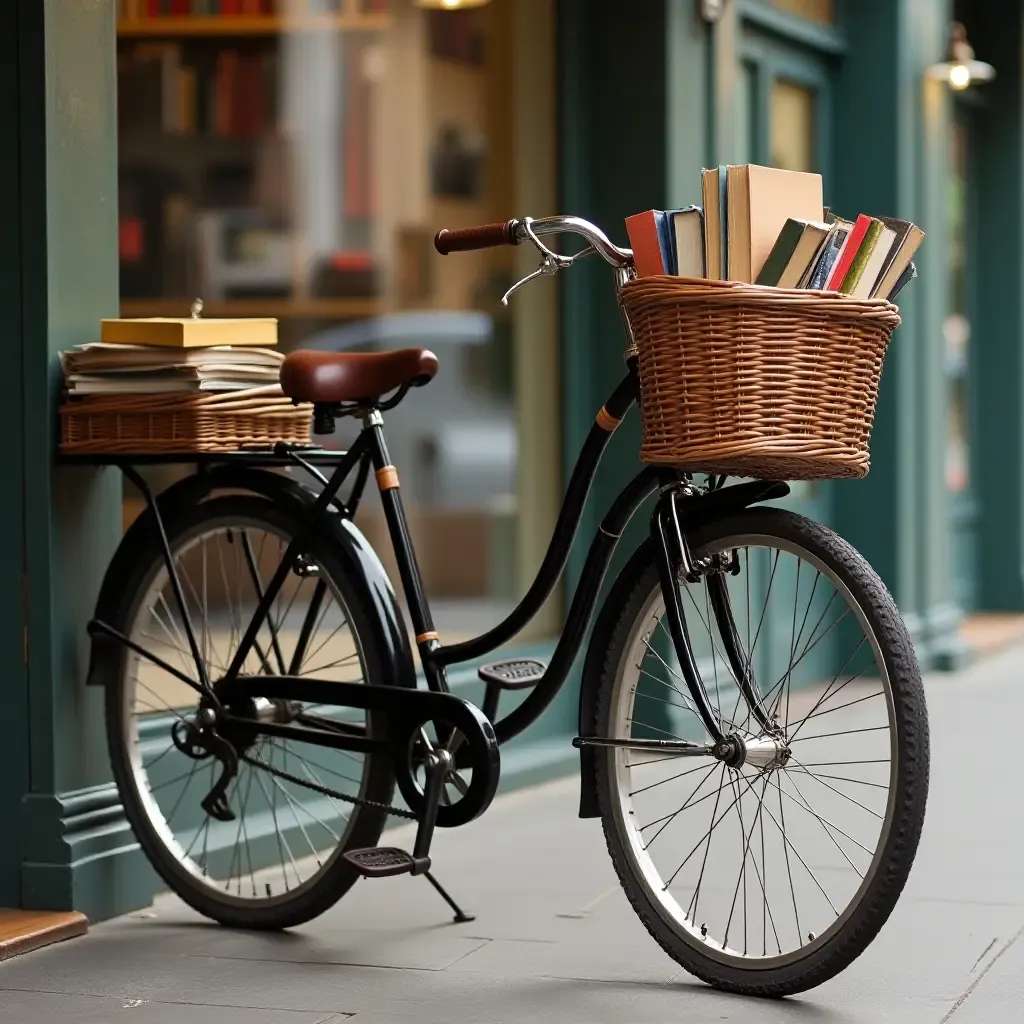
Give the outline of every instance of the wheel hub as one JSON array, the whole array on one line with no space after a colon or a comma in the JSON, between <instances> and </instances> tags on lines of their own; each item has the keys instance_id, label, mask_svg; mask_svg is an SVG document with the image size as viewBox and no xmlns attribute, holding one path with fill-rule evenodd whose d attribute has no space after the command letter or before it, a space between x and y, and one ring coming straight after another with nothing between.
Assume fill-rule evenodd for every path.
<instances>
[{"instance_id":1,"label":"wheel hub","mask_svg":"<svg viewBox=\"0 0 1024 1024\"><path fill-rule=\"evenodd\" d=\"M745 764L749 764L762 771L772 770L784 767L790 759L791 750L783 737L768 734L757 737L745 737L733 732L714 747L714 756L732 768L738 768Z\"/></svg>"}]
</instances>

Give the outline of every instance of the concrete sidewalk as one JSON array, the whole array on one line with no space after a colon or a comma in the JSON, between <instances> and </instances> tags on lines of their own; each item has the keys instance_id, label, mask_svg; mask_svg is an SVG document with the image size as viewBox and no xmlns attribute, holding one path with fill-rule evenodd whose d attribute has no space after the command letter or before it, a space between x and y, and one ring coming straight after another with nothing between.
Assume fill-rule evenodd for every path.
<instances>
[{"instance_id":1,"label":"concrete sidewalk","mask_svg":"<svg viewBox=\"0 0 1024 1024\"><path fill-rule=\"evenodd\" d=\"M718 994L682 973L645 932L617 886L598 822L576 819L577 781L573 778L500 798L482 819L460 830L439 832L433 849L436 874L478 918L470 924L452 925L446 908L423 879L402 878L361 883L333 910L296 933L263 936L234 933L207 923L169 896L145 913L96 926L89 935L0 965L0 1020L17 1024L75 1019L84 1024L114 1021L222 1024L333 1024L351 1018L357 1023L556 1022L776 1021L965 1024L1024 1020L1024 820L1017 785L1021 767L1017 739L1024 702L1020 646L961 673L927 681L932 731L932 784L924 838L907 890L888 924L868 951L839 978L798 998L766 1003ZM388 833L388 843L411 844L411 832L403 828Z\"/></svg>"}]
</instances>

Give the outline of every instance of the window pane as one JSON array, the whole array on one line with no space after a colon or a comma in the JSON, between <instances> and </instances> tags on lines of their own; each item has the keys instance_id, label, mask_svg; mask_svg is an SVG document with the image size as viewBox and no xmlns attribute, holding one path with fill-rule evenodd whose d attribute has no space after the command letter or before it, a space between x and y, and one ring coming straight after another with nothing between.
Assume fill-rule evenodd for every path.
<instances>
[{"instance_id":1,"label":"window pane","mask_svg":"<svg viewBox=\"0 0 1024 1024\"><path fill-rule=\"evenodd\" d=\"M770 131L771 162L773 166L789 170L815 170L815 118L816 96L814 90L782 79L774 79L771 90Z\"/></svg>"},{"instance_id":2,"label":"window pane","mask_svg":"<svg viewBox=\"0 0 1024 1024\"><path fill-rule=\"evenodd\" d=\"M965 212L966 184L966 139L963 118L958 116L952 120L950 137L951 173L949 196L949 285L950 311L943 326L946 354L946 363L951 387L948 443L946 461L946 477L949 490L962 493L969 488L969 431L968 380L970 323L967 317Z\"/></svg>"},{"instance_id":3,"label":"window pane","mask_svg":"<svg viewBox=\"0 0 1024 1024\"><path fill-rule=\"evenodd\" d=\"M773 6L799 17L825 25L833 25L835 21L834 0L768 0Z\"/></svg>"},{"instance_id":4,"label":"window pane","mask_svg":"<svg viewBox=\"0 0 1024 1024\"><path fill-rule=\"evenodd\" d=\"M535 179L548 174L545 160L532 161L517 178L513 124L540 126L551 120L553 93L543 92L544 109L518 110L516 61L536 58L515 51L516 0L500 0L466 11L427 11L397 0L307 0L286 4L259 1L243 16L195 14L161 23L140 3L125 2L118 45L122 315L187 315L193 298L201 295L208 316L277 316L282 350L370 351L423 345L436 351L442 368L429 387L414 390L384 421L393 463L397 466L428 594L446 642L493 623L511 607L523 577L518 541L523 515L545 517L546 511L520 507L518 399L531 385L514 375L516 318L533 300L528 296L504 309L498 300L515 277L513 249L440 258L431 247L435 231L507 219L520 211L517 196L552 193ZM398 584L376 493L366 498L358 520ZM339 419L337 433L322 442L341 448L350 443L359 425Z\"/></svg>"}]
</instances>

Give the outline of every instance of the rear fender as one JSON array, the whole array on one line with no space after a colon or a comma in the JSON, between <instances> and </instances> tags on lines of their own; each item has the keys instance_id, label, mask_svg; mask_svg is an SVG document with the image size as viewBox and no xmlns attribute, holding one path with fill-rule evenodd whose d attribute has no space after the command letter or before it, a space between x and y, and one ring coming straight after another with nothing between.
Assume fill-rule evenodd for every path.
<instances>
[{"instance_id":1,"label":"rear fender","mask_svg":"<svg viewBox=\"0 0 1024 1024\"><path fill-rule=\"evenodd\" d=\"M417 687L416 675L408 633L392 584L370 543L350 520L333 511L323 512L320 530L343 566L347 579L356 590L356 599L366 613L381 657L387 685ZM217 492L245 492L261 496L300 520L311 513L317 494L281 474L240 466L222 466L191 476L167 488L156 500L165 525ZM121 616L125 582L135 574L142 559L159 543L156 515L148 505L126 532L107 569L95 606L95 619L113 623ZM124 650L116 641L97 634L92 640L86 684L105 685L119 673Z\"/></svg>"}]
</instances>

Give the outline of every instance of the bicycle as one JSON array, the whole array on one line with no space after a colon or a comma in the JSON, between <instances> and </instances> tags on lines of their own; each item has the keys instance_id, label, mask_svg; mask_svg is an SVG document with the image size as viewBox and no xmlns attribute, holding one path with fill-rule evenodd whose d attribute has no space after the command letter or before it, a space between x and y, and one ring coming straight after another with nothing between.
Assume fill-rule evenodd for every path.
<instances>
[{"instance_id":1,"label":"bicycle","mask_svg":"<svg viewBox=\"0 0 1024 1024\"><path fill-rule=\"evenodd\" d=\"M200 471L154 496L129 456L109 456L142 491L147 503L114 556L97 600L88 681L104 687L110 760L124 807L142 849L165 883L195 910L227 926L279 929L303 924L335 903L359 878L423 873L465 921L466 916L430 873L433 829L460 826L484 813L498 788L500 746L536 721L565 682L584 643L611 555L629 519L653 495L650 535L627 560L599 610L584 660L579 702L580 817L599 818L625 896L667 955L706 983L736 992L776 997L814 987L848 966L878 934L904 887L921 834L928 786L928 722L914 647L890 595L869 565L832 530L771 503L790 492L783 481L701 482L677 467L646 465L613 501L594 536L551 661L505 658L478 669L486 691L480 707L448 691L447 669L483 658L513 638L536 614L561 576L607 441L640 394L635 358L598 414L575 464L542 566L523 599L503 621L474 639L444 645L433 625L383 429L383 414L435 375L438 360L423 348L377 354L295 352L283 363L281 387L294 401L312 403L317 434L331 433L339 416L360 417L363 430L344 454L281 444L270 450L193 457ZM529 242L542 255L539 268L509 291L596 254L612 266L617 289L632 275L632 256L584 219L552 217L438 233L440 254ZM378 487L426 685L418 685L412 645L394 590L375 553L352 522L372 469ZM413 851L377 846L389 814L417 822ZM550 234L575 234L588 244L574 256L557 253L541 240ZM519 689L526 697L499 719L501 694ZM308 474L305 484L277 471L283 466ZM767 614L773 587L786 603ZM228 622L210 609L228 599Z\"/></svg>"}]
</instances>

